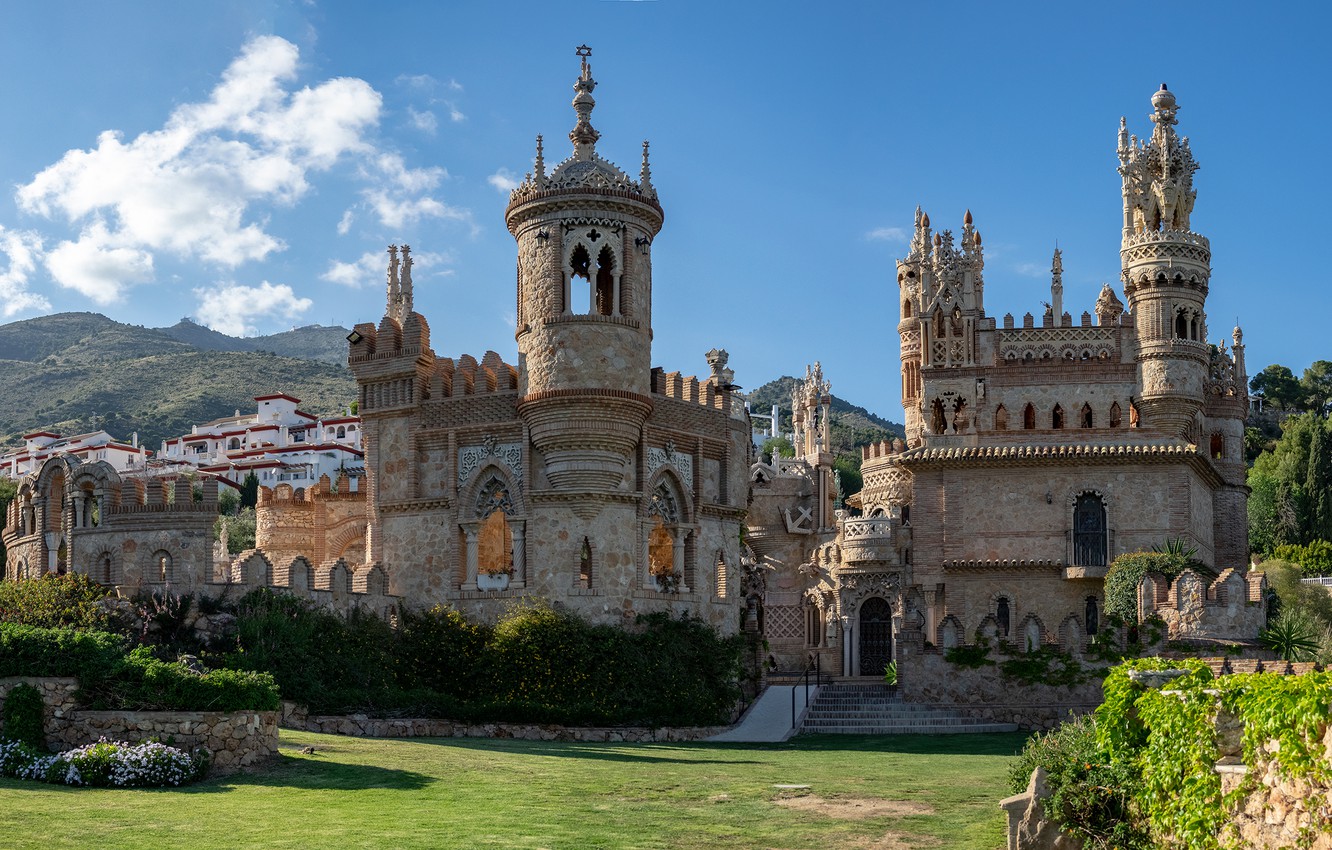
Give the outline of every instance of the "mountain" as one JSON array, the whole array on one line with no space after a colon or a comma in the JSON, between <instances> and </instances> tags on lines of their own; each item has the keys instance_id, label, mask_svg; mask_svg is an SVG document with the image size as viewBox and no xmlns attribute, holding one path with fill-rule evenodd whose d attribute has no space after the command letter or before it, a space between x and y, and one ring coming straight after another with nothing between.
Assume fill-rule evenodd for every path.
<instances>
[{"instance_id":1,"label":"mountain","mask_svg":"<svg viewBox=\"0 0 1332 850\"><path fill-rule=\"evenodd\" d=\"M187 317L175 325L157 330L173 339L204 351L241 351L268 352L285 357L317 360L341 365L346 363L348 329L336 326L310 325L271 335L241 338L226 335L196 323Z\"/></svg>"},{"instance_id":2,"label":"mountain","mask_svg":"<svg viewBox=\"0 0 1332 850\"><path fill-rule=\"evenodd\" d=\"M904 426L890 421L834 395L830 404L832 425L832 452L836 455L846 457L850 467L859 468L859 447L893 437L905 437ZM791 391L798 379L788 376L783 376L748 393L746 397L755 412L766 414L775 403L779 408L779 431L789 433L791 426Z\"/></svg>"},{"instance_id":3,"label":"mountain","mask_svg":"<svg viewBox=\"0 0 1332 850\"><path fill-rule=\"evenodd\" d=\"M302 409L319 417L341 413L356 397L356 383L345 365L346 329L312 326L266 337L236 339L185 320L169 328L153 329L123 324L93 313L64 313L0 325L0 390L6 403L0 409L0 445L14 445L24 433L42 429L72 434L103 428L123 441L137 431L143 444L155 450L163 439L189 432L190 426L242 411L253 411L255 395L281 391L302 399ZM306 352L301 356L280 356L272 352ZM335 359L333 338L339 339L341 352Z\"/></svg>"}]
</instances>

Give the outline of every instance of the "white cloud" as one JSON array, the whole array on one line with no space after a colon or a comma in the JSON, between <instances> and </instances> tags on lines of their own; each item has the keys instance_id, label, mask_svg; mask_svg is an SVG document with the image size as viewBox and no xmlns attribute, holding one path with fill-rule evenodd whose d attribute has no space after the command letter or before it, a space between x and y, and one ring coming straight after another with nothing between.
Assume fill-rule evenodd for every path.
<instances>
[{"instance_id":1,"label":"white cloud","mask_svg":"<svg viewBox=\"0 0 1332 850\"><path fill-rule=\"evenodd\" d=\"M519 185L515 174L506 168L501 168L487 178L487 182L494 187L501 193L509 193Z\"/></svg>"},{"instance_id":2,"label":"white cloud","mask_svg":"<svg viewBox=\"0 0 1332 850\"><path fill-rule=\"evenodd\" d=\"M36 269L42 246L40 235L30 231L12 231L0 226L0 252L7 260L7 266L0 270L0 315L9 318L23 312L51 310L51 305L44 297L28 290L27 284L31 275Z\"/></svg>"},{"instance_id":3,"label":"white cloud","mask_svg":"<svg viewBox=\"0 0 1332 850\"><path fill-rule=\"evenodd\" d=\"M451 102L445 102L451 112L449 112L450 118L453 122L458 123L466 120L466 115L460 111L458 107Z\"/></svg>"},{"instance_id":4,"label":"white cloud","mask_svg":"<svg viewBox=\"0 0 1332 850\"><path fill-rule=\"evenodd\" d=\"M319 277L323 280L353 288L361 288L370 283L382 281L387 269L387 256L378 253L367 252L357 260L351 263L335 260L331 261L329 269Z\"/></svg>"},{"instance_id":5,"label":"white cloud","mask_svg":"<svg viewBox=\"0 0 1332 850\"><path fill-rule=\"evenodd\" d=\"M267 231L268 221L252 209L257 204L295 204L309 190L309 173L328 169L346 155L372 156L378 152L365 136L379 121L382 97L361 79L337 78L297 90L292 89L298 66L298 48L281 38L266 36L250 40L205 101L178 106L161 130L142 133L128 142L116 131L103 132L91 150L71 150L16 191L21 209L81 227L80 235L53 250L47 264L58 282L95 298L117 298L123 285L112 279L119 274L131 275L123 282L142 282L158 251L228 267L263 258L286 247L281 239Z\"/></svg>"},{"instance_id":6,"label":"white cloud","mask_svg":"<svg viewBox=\"0 0 1332 850\"><path fill-rule=\"evenodd\" d=\"M431 75L427 74L409 75L404 74L398 76L395 80L396 83L413 88L428 90L433 88L437 85L437 81Z\"/></svg>"},{"instance_id":7,"label":"white cloud","mask_svg":"<svg viewBox=\"0 0 1332 850\"><path fill-rule=\"evenodd\" d=\"M880 227L866 233L865 238L872 241L881 241L893 243L905 243L908 237L905 229L898 227Z\"/></svg>"},{"instance_id":8,"label":"white cloud","mask_svg":"<svg viewBox=\"0 0 1332 850\"><path fill-rule=\"evenodd\" d=\"M418 111L410 106L407 109L410 122L412 126L421 131L432 135L436 133L438 125L438 121L434 113L428 110L422 111Z\"/></svg>"},{"instance_id":9,"label":"white cloud","mask_svg":"<svg viewBox=\"0 0 1332 850\"><path fill-rule=\"evenodd\" d=\"M353 262L331 261L328 270L319 277L323 280L352 288L364 288L368 285L382 285L386 278L388 259L386 252L367 252ZM453 275L453 269L440 268L454 262L453 254L445 252L412 253L414 279Z\"/></svg>"},{"instance_id":10,"label":"white cloud","mask_svg":"<svg viewBox=\"0 0 1332 850\"><path fill-rule=\"evenodd\" d=\"M1025 262L1015 264L1012 269L1017 273L1024 276L1036 278L1044 277L1050 273L1048 268L1038 263Z\"/></svg>"},{"instance_id":11,"label":"white cloud","mask_svg":"<svg viewBox=\"0 0 1332 850\"><path fill-rule=\"evenodd\" d=\"M149 252L118 244L101 221L95 221L74 241L62 241L46 255L45 264L52 277L62 286L75 290L99 305L108 305L122 300L127 289L134 285L151 281L154 277L153 257Z\"/></svg>"},{"instance_id":12,"label":"white cloud","mask_svg":"<svg viewBox=\"0 0 1332 850\"><path fill-rule=\"evenodd\" d=\"M447 84L448 88L451 90L460 92L464 90L463 85L456 80L451 78Z\"/></svg>"},{"instance_id":13,"label":"white cloud","mask_svg":"<svg viewBox=\"0 0 1332 850\"><path fill-rule=\"evenodd\" d=\"M251 321L265 317L295 318L309 309L313 304L312 299L296 297L291 287L284 284L275 285L265 281L255 288L231 283L218 285L212 288L201 287L193 290L199 301L197 317L203 324L217 331L234 336L254 335L259 329Z\"/></svg>"},{"instance_id":14,"label":"white cloud","mask_svg":"<svg viewBox=\"0 0 1332 850\"><path fill-rule=\"evenodd\" d=\"M352 210L348 209L343 214L337 225L336 230L339 235L345 235L349 232L354 219L354 215Z\"/></svg>"}]
</instances>

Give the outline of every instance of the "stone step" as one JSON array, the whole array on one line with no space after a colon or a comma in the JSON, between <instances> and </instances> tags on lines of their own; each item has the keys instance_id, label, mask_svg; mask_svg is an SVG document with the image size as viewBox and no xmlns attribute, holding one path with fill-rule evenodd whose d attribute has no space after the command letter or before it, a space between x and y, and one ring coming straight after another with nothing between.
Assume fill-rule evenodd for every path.
<instances>
[{"instance_id":1,"label":"stone step","mask_svg":"<svg viewBox=\"0 0 1332 850\"><path fill-rule=\"evenodd\" d=\"M805 734L871 734L878 735L901 734L983 734L1013 732L1018 730L1017 724L977 723L958 725L871 725L814 727L802 726L801 732Z\"/></svg>"},{"instance_id":2,"label":"stone step","mask_svg":"<svg viewBox=\"0 0 1332 850\"><path fill-rule=\"evenodd\" d=\"M801 724L801 731L807 733L844 734L978 734L1016 731L1016 724L979 721L943 707L915 705L903 702L897 690L878 682L860 683L833 682L826 685L819 692Z\"/></svg>"}]
</instances>

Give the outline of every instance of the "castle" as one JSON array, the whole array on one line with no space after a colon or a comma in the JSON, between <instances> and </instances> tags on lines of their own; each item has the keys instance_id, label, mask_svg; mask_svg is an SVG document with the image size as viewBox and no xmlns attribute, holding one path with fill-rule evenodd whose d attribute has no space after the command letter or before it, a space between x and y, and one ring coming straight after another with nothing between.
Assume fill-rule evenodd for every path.
<instances>
[{"instance_id":1,"label":"castle","mask_svg":"<svg viewBox=\"0 0 1332 850\"><path fill-rule=\"evenodd\" d=\"M1232 346L1209 344L1205 308L1210 272L1210 242L1190 229L1197 162L1176 129L1177 100L1164 86L1153 97L1152 136L1140 140L1119 128L1124 302L1108 284L1079 318L1065 310L1060 253L1053 258L1050 302L1040 315L989 317L984 306L984 245L969 212L959 232L937 231L918 209L908 254L897 263L897 302L906 438L863 450L864 489L839 510L830 450L830 385L815 365L792 396L796 457L756 458L725 350L709 351L703 380L652 367L652 249L665 220L644 144L640 174L634 179L598 153L588 51L581 48L571 156L548 171L538 135L534 170L511 194L504 218L517 244L517 364L490 353L453 359L435 354L427 320L414 310L411 248L389 247L386 315L351 332L349 362L358 383L366 473L356 489L341 493L326 480L302 492L281 486L261 496L259 547L214 573L194 566L182 573L213 583L269 584L312 592L331 588L414 605L449 604L476 618L495 619L516 599L540 596L597 622L629 622L636 614L661 610L700 617L724 631L761 630L777 667L793 670L818 655L826 671L875 676L904 652L953 646L983 635L1031 647L1055 643L1077 650L1101 628L1106 568L1114 556L1183 537L1208 567L1244 569L1248 556L1243 435L1248 403L1242 334L1236 327ZM78 539L94 485L76 460L24 484L5 533L12 577L41 568L101 569ZM1204 595L1213 605L1250 603L1254 582L1226 571ZM1179 593L1157 582L1147 590L1157 614L1178 603ZM181 499L139 495L118 504L179 504ZM166 573L136 565L137 581L151 583ZM58 530L75 555L52 555Z\"/></svg>"}]
</instances>

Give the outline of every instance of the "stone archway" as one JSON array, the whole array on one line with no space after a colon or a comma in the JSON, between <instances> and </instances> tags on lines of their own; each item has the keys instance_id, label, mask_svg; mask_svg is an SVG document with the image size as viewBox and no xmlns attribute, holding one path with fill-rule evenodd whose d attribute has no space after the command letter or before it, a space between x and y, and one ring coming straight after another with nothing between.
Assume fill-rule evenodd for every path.
<instances>
[{"instance_id":1,"label":"stone archway","mask_svg":"<svg viewBox=\"0 0 1332 850\"><path fill-rule=\"evenodd\" d=\"M857 673L861 676L881 677L886 667L893 659L892 635L893 623L893 611L891 603L882 597L874 596L866 599L860 608L858 627L858 658Z\"/></svg>"}]
</instances>

